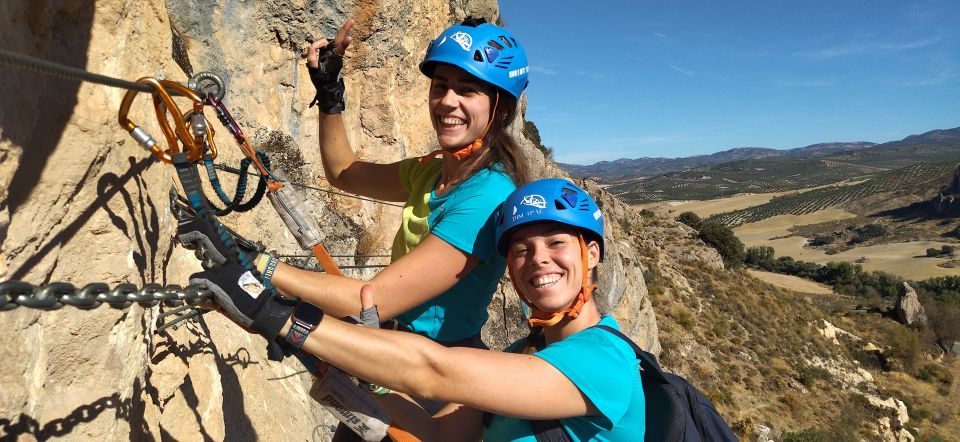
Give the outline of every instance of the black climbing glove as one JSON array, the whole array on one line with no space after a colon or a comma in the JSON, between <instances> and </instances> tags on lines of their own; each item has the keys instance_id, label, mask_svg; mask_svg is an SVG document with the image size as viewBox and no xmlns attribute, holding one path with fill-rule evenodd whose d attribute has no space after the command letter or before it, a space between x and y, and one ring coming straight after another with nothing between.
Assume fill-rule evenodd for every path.
<instances>
[{"instance_id":1,"label":"black climbing glove","mask_svg":"<svg viewBox=\"0 0 960 442\"><path fill-rule=\"evenodd\" d=\"M177 214L178 221L177 238L184 248L195 251L195 255L201 262L203 268L208 269L219 267L229 262L237 263L239 258L224 242L211 222L198 217L191 211L179 210ZM246 259L253 263L256 259L258 254L266 250L261 244L250 241L225 226L222 226L230 239L237 247L237 251L244 254Z\"/></svg>"},{"instance_id":2,"label":"black climbing glove","mask_svg":"<svg viewBox=\"0 0 960 442\"><path fill-rule=\"evenodd\" d=\"M189 284L210 290L213 294L216 303L229 318L245 328L255 331L271 341L276 338L292 313L299 300L280 296L275 290L266 288L259 279L239 265L233 263L229 263L214 270L208 270L191 275Z\"/></svg>"},{"instance_id":3,"label":"black climbing glove","mask_svg":"<svg viewBox=\"0 0 960 442\"><path fill-rule=\"evenodd\" d=\"M341 73L343 65L343 56L334 52L335 45L333 39L329 39L330 43L319 49L318 60L318 68L307 66L311 80L315 87L317 92L310 106L318 105L321 112L328 114L335 114L343 112L345 105L344 97L345 93L345 88Z\"/></svg>"}]
</instances>

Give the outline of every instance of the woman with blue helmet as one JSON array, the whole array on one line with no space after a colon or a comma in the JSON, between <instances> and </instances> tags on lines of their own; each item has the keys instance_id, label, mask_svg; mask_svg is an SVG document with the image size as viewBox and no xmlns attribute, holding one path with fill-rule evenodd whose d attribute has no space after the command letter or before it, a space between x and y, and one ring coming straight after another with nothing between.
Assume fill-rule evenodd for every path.
<instances>
[{"instance_id":1,"label":"woman with blue helmet","mask_svg":"<svg viewBox=\"0 0 960 442\"><path fill-rule=\"evenodd\" d=\"M644 395L635 353L629 343L595 325L619 328L612 317L601 315L592 296L592 271L604 256L603 217L594 199L566 179L545 179L525 185L513 192L500 207L496 223L496 242L498 253L504 256L516 291L534 313L528 320L540 332L516 343L503 353L480 349L444 347L414 334L359 327L326 317L306 340L303 349L359 377L379 385L376 394L398 424L422 440L532 441L540 430L535 421L556 420L569 441L643 441L646 426ZM431 416L391 389L451 403ZM373 288L366 284L361 290L361 303L365 309L373 306ZM248 296L235 288L229 294L231 302Z\"/></svg>"},{"instance_id":2,"label":"woman with blue helmet","mask_svg":"<svg viewBox=\"0 0 960 442\"><path fill-rule=\"evenodd\" d=\"M379 312L389 327L416 333L448 346L486 347L480 339L481 328L488 319L487 308L504 272L505 262L495 251L493 214L501 201L518 186L530 181L531 172L507 128L515 118L519 99L528 82L528 66L524 50L512 33L482 20L470 19L446 29L429 46L419 68L431 81L427 105L439 148L424 156L383 164L360 160L350 146L342 112L346 109L345 88L342 76L343 56L352 40L349 34L354 20L347 20L331 43L323 38L307 47L307 67L317 92L311 106L318 105L320 150L326 179L334 186L351 193L387 201L404 202L400 225L392 244L391 263L369 281L299 269L264 254L256 260L262 274L272 274L269 281L283 293L299 297L340 318L354 313L361 307L356 293L369 282L380 296ZM350 440L352 433L340 427L334 440ZM442 403L424 403L427 408L440 408Z\"/></svg>"},{"instance_id":3,"label":"woman with blue helmet","mask_svg":"<svg viewBox=\"0 0 960 442\"><path fill-rule=\"evenodd\" d=\"M483 346L478 336L488 317L486 310L505 268L504 260L495 252L493 213L510 191L529 180L531 173L507 129L515 118L518 100L527 83L527 61L523 48L510 32L481 20L469 19L445 30L429 46L419 68L431 81L428 104L439 149L423 157L382 164L358 159L348 142L342 112L345 107L342 73L343 55L353 39L348 36L354 21L346 22L332 43L322 39L310 45L306 61L318 93L312 104L319 105L320 147L326 179L333 185L348 192L382 200L404 202L400 227L393 240L391 263L369 281L381 295L380 315L395 327L423 335L447 345ZM300 269L280 263L269 281L283 292L301 297L337 316L353 314L360 308L356 293L366 281ZM269 267L269 257L262 256L257 262Z\"/></svg>"}]
</instances>

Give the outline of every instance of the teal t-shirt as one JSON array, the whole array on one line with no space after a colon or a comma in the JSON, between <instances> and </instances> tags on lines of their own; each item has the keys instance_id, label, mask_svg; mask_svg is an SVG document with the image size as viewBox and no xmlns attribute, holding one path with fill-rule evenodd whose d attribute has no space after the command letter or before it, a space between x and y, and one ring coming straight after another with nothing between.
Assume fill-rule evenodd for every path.
<instances>
[{"instance_id":1,"label":"teal t-shirt","mask_svg":"<svg viewBox=\"0 0 960 442\"><path fill-rule=\"evenodd\" d=\"M551 364L571 380L599 411L600 415L559 419L565 431L573 441L643 441L645 429L645 399L639 372L639 362L629 344L607 331L594 327L582 331L550 345L534 354ZM493 415L489 426L484 429L483 440L487 442L504 441L536 442L532 428L527 420L497 415ZM605 316L599 323L619 329L618 323L610 316ZM518 342L512 348L522 344Z\"/></svg>"},{"instance_id":2,"label":"teal t-shirt","mask_svg":"<svg viewBox=\"0 0 960 442\"><path fill-rule=\"evenodd\" d=\"M487 307L505 269L505 260L495 251L495 212L504 199L515 189L515 185L499 163L480 171L439 197L434 190L441 174L441 161L436 159L424 165L414 158L400 162L401 183L410 195L403 209L401 225L394 240L391 259L396 260L417 246L427 234L432 234L464 252L479 259L478 265L451 288L438 296L398 316L398 321L407 329L441 342L454 342L477 335L488 318ZM418 278L430 275L413 275Z\"/></svg>"}]
</instances>

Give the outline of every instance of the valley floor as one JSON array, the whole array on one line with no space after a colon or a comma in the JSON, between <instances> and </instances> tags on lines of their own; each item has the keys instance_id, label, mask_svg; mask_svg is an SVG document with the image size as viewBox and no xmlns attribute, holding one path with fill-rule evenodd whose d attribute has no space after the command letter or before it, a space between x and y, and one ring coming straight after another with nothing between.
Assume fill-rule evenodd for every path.
<instances>
[{"instance_id":1,"label":"valley floor","mask_svg":"<svg viewBox=\"0 0 960 442\"><path fill-rule=\"evenodd\" d=\"M827 254L822 250L804 247L808 238L792 235L789 229L794 226L857 217L853 214L839 209L829 209L802 216L784 215L774 217L758 222L741 225L733 230L746 247L757 246L770 246L775 249L777 256L790 256L796 259L823 264L832 261L858 262L868 271L881 271L901 276L910 279L925 279L930 277L955 275L960 273L959 269L938 267L943 259L926 257L926 249L931 248L939 248L945 244L954 244L947 241L915 241L858 247L834 254Z\"/></svg>"},{"instance_id":2,"label":"valley floor","mask_svg":"<svg viewBox=\"0 0 960 442\"><path fill-rule=\"evenodd\" d=\"M752 276L762 281L778 287L800 293L807 293L828 295L833 293L832 288L827 285L818 283L805 278L757 270L749 269L746 271Z\"/></svg>"}]
</instances>

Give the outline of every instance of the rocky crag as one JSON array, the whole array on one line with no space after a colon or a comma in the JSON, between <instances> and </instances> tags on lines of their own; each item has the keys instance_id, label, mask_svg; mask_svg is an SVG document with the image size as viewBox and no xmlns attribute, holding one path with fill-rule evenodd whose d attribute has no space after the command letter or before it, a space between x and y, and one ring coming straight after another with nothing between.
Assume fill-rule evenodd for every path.
<instances>
[{"instance_id":1,"label":"rocky crag","mask_svg":"<svg viewBox=\"0 0 960 442\"><path fill-rule=\"evenodd\" d=\"M950 183L943 188L931 201L934 210L939 216L948 217L953 217L960 216L960 166L955 171Z\"/></svg>"},{"instance_id":2,"label":"rocky crag","mask_svg":"<svg viewBox=\"0 0 960 442\"><path fill-rule=\"evenodd\" d=\"M346 58L348 136L362 158L390 162L429 151L433 138L424 102L428 84L415 67L428 41L447 25L467 15L497 17L496 1L432 0L366 0L344 1L266 0L257 2L128 0L37 2L17 0L0 2L0 47L130 81L145 76L182 81L195 72L212 71L225 79L228 106L255 146L269 152L279 173L291 180L327 190L317 149L317 113L306 108L313 93L300 55L309 40L332 35L347 17L355 18L354 42ZM117 310L104 306L88 312L69 307L47 313L23 308L0 313L0 334L7 343L0 348L0 438L131 440L226 440L325 440L335 422L307 396L311 380L295 362L274 363L266 360L263 339L243 332L215 313L171 331L154 334L159 307ZM115 122L123 90L2 67L0 78L0 279L43 284L59 280L81 285L91 282L181 284L200 267L191 254L171 242L175 229L167 194L174 180L174 169L148 156ZM645 348L659 349L657 332L637 251L643 241L632 211L588 183L607 213L611 232L598 295L604 308L617 314L629 333ZM301 188L333 254L370 255L386 251L398 220L397 207ZM225 216L224 223L284 254L302 253L267 203L247 213ZM516 299L506 283L493 303L485 338L496 347L524 333ZM159 139L160 134L147 98L141 94L131 110L131 117ZM221 162L235 165L242 156L215 122ZM527 142L527 152L545 176L562 174ZM370 277L374 270L352 270L351 276ZM342 264L378 263L345 259ZM225 188L232 188L233 180L224 176Z\"/></svg>"}]
</instances>

